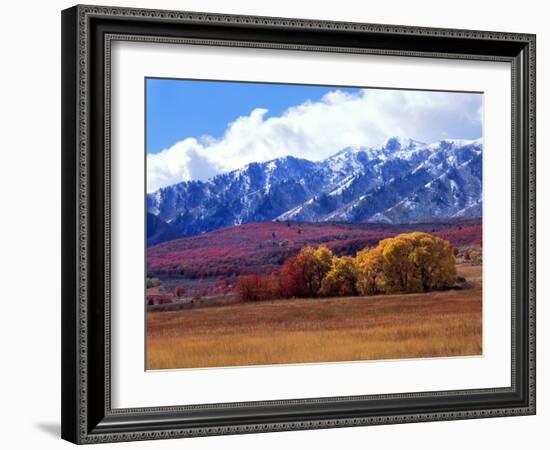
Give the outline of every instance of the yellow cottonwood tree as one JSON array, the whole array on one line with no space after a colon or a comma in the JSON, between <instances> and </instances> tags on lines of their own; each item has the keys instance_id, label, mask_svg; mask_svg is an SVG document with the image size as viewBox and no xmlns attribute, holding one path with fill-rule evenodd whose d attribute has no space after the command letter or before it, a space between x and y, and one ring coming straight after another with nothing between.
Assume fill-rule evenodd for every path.
<instances>
[{"instance_id":1,"label":"yellow cottonwood tree","mask_svg":"<svg viewBox=\"0 0 550 450\"><path fill-rule=\"evenodd\" d=\"M358 252L355 259L356 265L358 270L356 287L360 295L371 295L383 293L384 287L383 266L382 261L381 247L376 247L371 249L367 248Z\"/></svg>"},{"instance_id":2,"label":"yellow cottonwood tree","mask_svg":"<svg viewBox=\"0 0 550 450\"><path fill-rule=\"evenodd\" d=\"M414 249L414 240L408 232L394 237L382 240L379 244L381 248L382 262L382 269L384 276L384 289L386 293L419 292L421 285L416 273L414 262L410 257Z\"/></svg>"},{"instance_id":3,"label":"yellow cottonwood tree","mask_svg":"<svg viewBox=\"0 0 550 450\"><path fill-rule=\"evenodd\" d=\"M339 258L333 258L333 262L331 268L322 281L320 292L321 295L330 296L353 296L358 294L357 285L357 280L358 270L354 258L348 256L344 256Z\"/></svg>"},{"instance_id":4,"label":"yellow cottonwood tree","mask_svg":"<svg viewBox=\"0 0 550 450\"><path fill-rule=\"evenodd\" d=\"M424 232L415 232L411 233L405 233L380 241L377 247L359 252L356 257L358 272L357 290L363 295L369 295L379 293L395 293L418 292L447 288L454 284L456 276L455 258L451 244L447 241Z\"/></svg>"},{"instance_id":5,"label":"yellow cottonwood tree","mask_svg":"<svg viewBox=\"0 0 550 450\"><path fill-rule=\"evenodd\" d=\"M415 243L413 251L409 257L413 262L417 271L423 291L426 291L451 287L454 283L456 278L456 271L455 258L452 245L447 241L425 233L418 232L410 234Z\"/></svg>"},{"instance_id":6,"label":"yellow cottonwood tree","mask_svg":"<svg viewBox=\"0 0 550 450\"><path fill-rule=\"evenodd\" d=\"M326 274L331 269L334 256L332 251L325 245L321 245L314 251L314 255L317 261L318 266L321 280Z\"/></svg>"}]
</instances>

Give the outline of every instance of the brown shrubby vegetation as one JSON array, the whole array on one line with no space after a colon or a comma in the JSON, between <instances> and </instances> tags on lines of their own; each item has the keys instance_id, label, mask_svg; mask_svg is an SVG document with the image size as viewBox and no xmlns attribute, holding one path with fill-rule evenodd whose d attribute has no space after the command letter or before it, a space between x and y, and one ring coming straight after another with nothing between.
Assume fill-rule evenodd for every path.
<instances>
[{"instance_id":1,"label":"brown shrubby vegetation","mask_svg":"<svg viewBox=\"0 0 550 450\"><path fill-rule=\"evenodd\" d=\"M186 294L186 290L185 286L178 284L174 289L174 295L179 298L180 297L184 296Z\"/></svg>"},{"instance_id":2,"label":"brown shrubby vegetation","mask_svg":"<svg viewBox=\"0 0 550 450\"><path fill-rule=\"evenodd\" d=\"M296 297L311 298L316 297L368 295L425 292L453 287L456 279L455 250L449 242L438 237L422 232L412 232L381 240L376 247L360 250L355 257L348 256L336 257L330 249L322 245L315 249L310 246L303 247L298 254L287 259L280 270L269 276L247 275L240 277L237 286L237 296L244 302Z\"/></svg>"},{"instance_id":3,"label":"brown shrubby vegetation","mask_svg":"<svg viewBox=\"0 0 550 450\"><path fill-rule=\"evenodd\" d=\"M253 302L273 299L282 297L281 296L279 281L274 275L269 276L247 275L240 276L236 286L236 294L240 301L245 302Z\"/></svg>"}]
</instances>

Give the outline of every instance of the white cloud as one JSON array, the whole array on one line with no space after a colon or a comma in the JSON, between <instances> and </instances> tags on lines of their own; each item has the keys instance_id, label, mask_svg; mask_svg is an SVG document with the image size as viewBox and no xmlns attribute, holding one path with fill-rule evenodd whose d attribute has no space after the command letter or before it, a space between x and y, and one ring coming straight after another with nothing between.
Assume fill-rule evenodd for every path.
<instances>
[{"instance_id":1,"label":"white cloud","mask_svg":"<svg viewBox=\"0 0 550 450\"><path fill-rule=\"evenodd\" d=\"M430 143L446 138L477 138L481 136L481 95L456 93L365 89L353 94L337 90L327 93L320 101L314 102L309 101L290 108L280 116L266 118L267 110L259 108L229 124L223 136L219 139L209 136L197 138L188 138L157 154L149 154L147 158L147 191L152 192L159 188L182 181L195 179L204 180L223 172L236 169L250 162L261 162L287 155L314 160L323 159L348 146L374 146L383 144L389 137L398 136Z\"/></svg>"}]
</instances>

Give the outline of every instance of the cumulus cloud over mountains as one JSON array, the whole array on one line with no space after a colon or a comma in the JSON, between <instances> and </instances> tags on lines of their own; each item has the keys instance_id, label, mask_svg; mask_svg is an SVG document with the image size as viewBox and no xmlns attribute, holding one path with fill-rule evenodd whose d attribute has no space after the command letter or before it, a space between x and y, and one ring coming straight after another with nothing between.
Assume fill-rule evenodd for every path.
<instances>
[{"instance_id":1,"label":"cumulus cloud over mountains","mask_svg":"<svg viewBox=\"0 0 550 450\"><path fill-rule=\"evenodd\" d=\"M206 180L217 174L236 169L252 162L262 162L289 155L314 161L322 160L342 149L351 146L373 147L382 144L391 136L402 136L425 142L432 142L447 138L477 138L481 136L482 98L481 94L392 90L364 89L352 93L335 90L328 93L318 101L309 101L289 108L281 116L269 117L267 108L258 108L228 124L222 137L204 136L189 137L158 153L147 155L147 192L153 192L160 188L187 180Z\"/></svg>"}]
</instances>

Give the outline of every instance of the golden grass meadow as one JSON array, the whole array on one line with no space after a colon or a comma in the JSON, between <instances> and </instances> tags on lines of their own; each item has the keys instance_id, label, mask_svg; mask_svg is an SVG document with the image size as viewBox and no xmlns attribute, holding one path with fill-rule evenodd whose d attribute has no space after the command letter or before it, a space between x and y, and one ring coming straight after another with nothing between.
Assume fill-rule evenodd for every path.
<instances>
[{"instance_id":1,"label":"golden grass meadow","mask_svg":"<svg viewBox=\"0 0 550 450\"><path fill-rule=\"evenodd\" d=\"M480 265L459 264L456 272L468 281L468 287L428 293L316 299L291 299L160 312L148 311L147 316L147 344L146 353L147 369L192 368L367 360L482 355L482 286Z\"/></svg>"}]
</instances>

